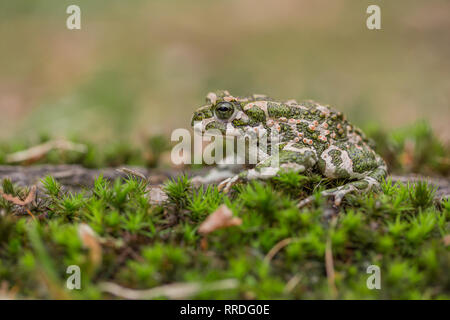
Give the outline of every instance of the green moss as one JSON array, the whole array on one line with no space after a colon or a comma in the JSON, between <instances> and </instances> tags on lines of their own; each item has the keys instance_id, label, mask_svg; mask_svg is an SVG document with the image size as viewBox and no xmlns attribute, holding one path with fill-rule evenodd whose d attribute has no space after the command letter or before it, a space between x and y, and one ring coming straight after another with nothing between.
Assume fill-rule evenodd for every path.
<instances>
[{"instance_id":1,"label":"green moss","mask_svg":"<svg viewBox=\"0 0 450 320\"><path fill-rule=\"evenodd\" d=\"M238 279L239 287L235 290L201 293L196 297L209 298L306 298L329 298L324 256L326 239L331 239L335 271L340 276L336 280L339 298L448 298L446 274L450 264L448 251L442 240L450 225L450 207L447 200L437 207L429 201L432 190L421 182L413 186L395 185L389 180L383 183L381 195L369 194L351 197L345 202L333 226L324 213L329 210L324 202L300 211L296 206L298 193L310 194L315 190L333 186L330 182L314 176L302 176L288 171L265 184L255 182L238 188L230 198L211 187L193 190L186 176L167 182L165 189L169 196L169 203L163 207L148 205L145 183L131 178L111 183L100 177L96 182L92 193L66 194L52 178L44 180L49 197L45 204L46 212L33 208L33 212L40 222L29 225L27 216L13 215L13 208L0 204L8 213L0 217L0 275L10 283L17 283L20 296L38 298L60 298L65 295L74 298L104 297L97 285L100 281L113 281L132 288L147 288L173 282L194 281L210 281L228 278ZM216 231L206 237L207 246L202 248L202 237L195 231L206 217L224 202L242 221L242 225ZM82 247L77 231L79 223L86 223L102 237L103 262L97 271L91 267L89 251ZM69 264L79 265L84 275L82 290L70 292L64 289L65 271ZM365 285L368 276L366 272L367 264L379 265L382 273L382 290L368 290ZM268 262L263 258L275 245L286 238L293 239ZM296 275L305 279L301 285L285 290L286 283ZM7 182L3 184L9 191L22 192ZM49 282L61 290L48 287Z\"/></svg>"}]
</instances>

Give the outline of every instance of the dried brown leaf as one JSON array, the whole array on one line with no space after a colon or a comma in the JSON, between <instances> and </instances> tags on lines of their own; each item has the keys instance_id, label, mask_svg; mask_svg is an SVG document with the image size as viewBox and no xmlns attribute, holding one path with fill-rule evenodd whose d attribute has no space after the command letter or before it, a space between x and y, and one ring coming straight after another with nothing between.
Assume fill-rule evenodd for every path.
<instances>
[{"instance_id":1,"label":"dried brown leaf","mask_svg":"<svg viewBox=\"0 0 450 320\"><path fill-rule=\"evenodd\" d=\"M208 234L218 229L223 228L234 226L242 225L242 220L237 217L233 217L232 212L226 205L222 205L214 212L208 216L205 220L200 226L198 230L199 234Z\"/></svg>"}]
</instances>

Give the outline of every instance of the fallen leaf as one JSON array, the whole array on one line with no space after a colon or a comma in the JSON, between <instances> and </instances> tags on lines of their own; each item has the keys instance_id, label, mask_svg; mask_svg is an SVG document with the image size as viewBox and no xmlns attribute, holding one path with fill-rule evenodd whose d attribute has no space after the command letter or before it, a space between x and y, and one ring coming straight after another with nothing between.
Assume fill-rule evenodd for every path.
<instances>
[{"instance_id":1,"label":"fallen leaf","mask_svg":"<svg viewBox=\"0 0 450 320\"><path fill-rule=\"evenodd\" d=\"M237 226L242 224L242 220L237 217L233 217L232 212L226 205L222 205L214 212L207 217L203 223L199 226L198 232L202 234L208 234L218 229L233 226Z\"/></svg>"},{"instance_id":2,"label":"fallen leaf","mask_svg":"<svg viewBox=\"0 0 450 320\"><path fill-rule=\"evenodd\" d=\"M24 206L28 205L30 203L35 199L36 193L36 186L32 186L25 200L21 200L19 197L15 197L11 195L7 194L1 193L2 197L6 200L12 202L17 205Z\"/></svg>"}]
</instances>

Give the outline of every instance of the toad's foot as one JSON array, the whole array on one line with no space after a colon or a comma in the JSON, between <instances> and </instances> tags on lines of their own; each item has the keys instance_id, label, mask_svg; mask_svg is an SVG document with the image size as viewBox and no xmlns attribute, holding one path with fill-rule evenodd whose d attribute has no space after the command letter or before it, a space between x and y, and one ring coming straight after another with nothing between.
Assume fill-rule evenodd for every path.
<instances>
[{"instance_id":1,"label":"toad's foot","mask_svg":"<svg viewBox=\"0 0 450 320\"><path fill-rule=\"evenodd\" d=\"M244 171L239 174L224 180L218 186L218 190L227 193L230 191L231 187L239 183L246 182L253 180L266 180L271 178L275 176L278 172L280 168L266 167L259 167L245 171Z\"/></svg>"},{"instance_id":2,"label":"toad's foot","mask_svg":"<svg viewBox=\"0 0 450 320\"><path fill-rule=\"evenodd\" d=\"M346 195L350 193L362 193L379 187L379 182L375 179L371 177L366 177L361 180L351 182L346 184L342 186L331 189L326 190L321 192L321 196L328 197L334 198L334 205L339 206ZM298 208L301 208L309 204L314 201L315 197L311 196L301 201L298 205Z\"/></svg>"}]
</instances>

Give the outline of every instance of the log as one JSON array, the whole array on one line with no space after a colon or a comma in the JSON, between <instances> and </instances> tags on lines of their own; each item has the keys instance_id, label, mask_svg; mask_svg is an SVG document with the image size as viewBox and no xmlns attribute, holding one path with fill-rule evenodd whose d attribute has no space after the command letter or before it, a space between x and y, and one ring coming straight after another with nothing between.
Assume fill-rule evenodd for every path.
<instances>
[{"instance_id":1,"label":"log","mask_svg":"<svg viewBox=\"0 0 450 320\"><path fill-rule=\"evenodd\" d=\"M13 183L23 187L28 186L39 185L39 181L47 175L51 175L65 187L66 189L76 191L82 188L88 188L93 186L95 180L101 175L106 179L111 181L121 177L126 177L127 174L114 168L91 169L83 167L79 165L44 165L22 166L0 166L0 181L6 178L10 178ZM391 175L392 181L406 183L424 180L437 187L435 198L441 198L450 195L450 179L445 177L437 177L423 176L415 174L409 174L407 175ZM158 169L152 169L141 167L126 167L147 177L151 185L158 185L162 183L167 179L182 174L183 171L171 169L164 170ZM193 171L184 171L190 176L204 176L211 169L207 168Z\"/></svg>"}]
</instances>

